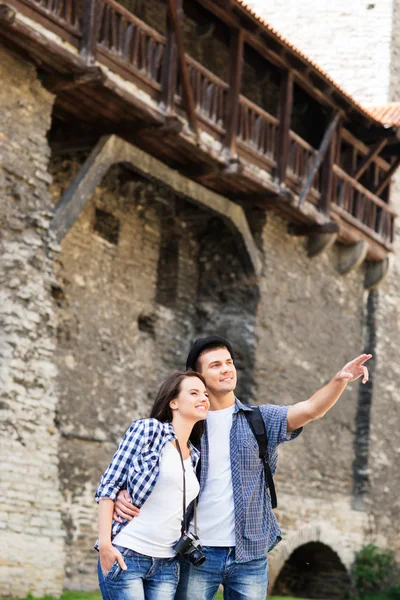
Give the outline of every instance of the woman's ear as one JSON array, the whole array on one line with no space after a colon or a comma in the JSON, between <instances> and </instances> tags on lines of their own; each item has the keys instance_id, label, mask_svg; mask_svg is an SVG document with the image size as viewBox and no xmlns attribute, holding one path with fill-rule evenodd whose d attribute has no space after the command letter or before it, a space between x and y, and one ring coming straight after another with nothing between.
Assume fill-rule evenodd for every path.
<instances>
[{"instance_id":1,"label":"woman's ear","mask_svg":"<svg viewBox=\"0 0 400 600\"><path fill-rule=\"evenodd\" d=\"M172 410L174 410L178 409L178 405L176 399L174 399L170 401L169 406Z\"/></svg>"}]
</instances>

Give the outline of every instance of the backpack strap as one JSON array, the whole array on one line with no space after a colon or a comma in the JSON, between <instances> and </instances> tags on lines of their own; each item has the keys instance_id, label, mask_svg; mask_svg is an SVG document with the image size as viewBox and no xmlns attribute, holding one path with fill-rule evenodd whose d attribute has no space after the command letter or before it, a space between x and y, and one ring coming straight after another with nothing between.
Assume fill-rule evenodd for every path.
<instances>
[{"instance_id":1,"label":"backpack strap","mask_svg":"<svg viewBox=\"0 0 400 600\"><path fill-rule=\"evenodd\" d=\"M247 410L243 411L247 421L256 439L259 449L259 456L263 462L265 477L265 482L269 490L272 508L277 508L277 499L275 487L272 474L269 463L267 434L264 421L261 414L260 408L258 406L254 407L253 406L251 411Z\"/></svg>"}]
</instances>

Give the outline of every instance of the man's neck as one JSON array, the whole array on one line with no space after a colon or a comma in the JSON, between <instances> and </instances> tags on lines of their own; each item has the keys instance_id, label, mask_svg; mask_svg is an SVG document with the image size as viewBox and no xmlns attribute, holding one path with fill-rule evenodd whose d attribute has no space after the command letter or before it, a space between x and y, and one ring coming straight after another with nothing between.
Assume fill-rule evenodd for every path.
<instances>
[{"instance_id":1,"label":"man's neck","mask_svg":"<svg viewBox=\"0 0 400 600\"><path fill-rule=\"evenodd\" d=\"M225 394L214 394L209 391L210 411L215 411L224 409L234 405L235 401L235 397L234 392L229 392Z\"/></svg>"}]
</instances>

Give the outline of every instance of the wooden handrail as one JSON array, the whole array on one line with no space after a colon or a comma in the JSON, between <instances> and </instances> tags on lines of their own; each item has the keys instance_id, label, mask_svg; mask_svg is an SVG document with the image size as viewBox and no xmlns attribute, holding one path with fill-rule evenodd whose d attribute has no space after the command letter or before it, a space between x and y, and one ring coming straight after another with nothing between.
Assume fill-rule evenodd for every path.
<instances>
[{"instance_id":1,"label":"wooden handrail","mask_svg":"<svg viewBox=\"0 0 400 600\"><path fill-rule=\"evenodd\" d=\"M337 165L334 165L333 168L334 173L342 179L346 181L355 189L366 196L378 206L391 214L395 217L398 216L396 212L393 208L371 192L350 176Z\"/></svg>"},{"instance_id":2,"label":"wooden handrail","mask_svg":"<svg viewBox=\"0 0 400 600\"><path fill-rule=\"evenodd\" d=\"M278 126L280 121L275 117L261 108L261 107L254 103L246 97L240 94L239 100L240 104L243 104L256 113L261 116L272 124Z\"/></svg>"},{"instance_id":3,"label":"wooden handrail","mask_svg":"<svg viewBox=\"0 0 400 600\"><path fill-rule=\"evenodd\" d=\"M227 90L229 88L228 84L219 78L214 74L187 54L185 54L185 58L188 65L194 68L200 72L208 79L213 83L218 86L222 88Z\"/></svg>"},{"instance_id":4,"label":"wooden handrail","mask_svg":"<svg viewBox=\"0 0 400 600\"><path fill-rule=\"evenodd\" d=\"M102 0L103 3L108 5L114 10L125 17L129 21L137 25L156 41L165 45L166 43L166 38L161 34L154 29L149 26L124 7L114 0Z\"/></svg>"},{"instance_id":5,"label":"wooden handrail","mask_svg":"<svg viewBox=\"0 0 400 600\"><path fill-rule=\"evenodd\" d=\"M317 150L292 130L290 130L289 136L301 146L305 149L309 151L311 153L315 155L317 154Z\"/></svg>"}]
</instances>

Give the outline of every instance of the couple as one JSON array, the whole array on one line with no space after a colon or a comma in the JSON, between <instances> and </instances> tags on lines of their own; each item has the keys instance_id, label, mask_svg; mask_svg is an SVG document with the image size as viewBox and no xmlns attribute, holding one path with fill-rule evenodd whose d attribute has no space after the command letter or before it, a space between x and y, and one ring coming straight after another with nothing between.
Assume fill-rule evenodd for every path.
<instances>
[{"instance_id":1,"label":"couple","mask_svg":"<svg viewBox=\"0 0 400 600\"><path fill-rule=\"evenodd\" d=\"M282 539L265 485L264 470L257 443L245 416L252 408L235 398L236 372L232 345L219 335L196 340L187 358L186 372L173 374L164 382L158 393L149 419L134 421L125 435L101 481L95 497L99 504L98 574L103 600L213 600L221 583L225 600L266 600L268 573L267 553ZM363 384L368 380L368 372L364 364L372 355L363 354L345 365L330 382L308 399L291 406L261 405L260 409L268 437L269 463L273 474L276 469L278 444L297 438L303 425L323 416L337 401L349 382L363 376ZM194 552L188 561L181 542L176 546L177 540L184 536L184 547L187 541L184 512L201 491L189 530L189 547L186 553ZM190 535L198 533L202 547L196 549L196 536L191 543ZM200 456L197 446L201 449L198 483L195 472Z\"/></svg>"}]
</instances>

